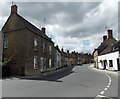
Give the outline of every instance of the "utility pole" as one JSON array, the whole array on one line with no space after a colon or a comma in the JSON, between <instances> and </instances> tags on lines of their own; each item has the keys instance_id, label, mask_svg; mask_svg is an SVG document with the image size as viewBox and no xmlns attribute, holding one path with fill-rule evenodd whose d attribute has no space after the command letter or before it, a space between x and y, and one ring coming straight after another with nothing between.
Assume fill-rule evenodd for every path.
<instances>
[{"instance_id":1,"label":"utility pole","mask_svg":"<svg viewBox=\"0 0 120 99\"><path fill-rule=\"evenodd\" d=\"M12 7L14 3L12 0Z\"/></svg>"},{"instance_id":2,"label":"utility pole","mask_svg":"<svg viewBox=\"0 0 120 99\"><path fill-rule=\"evenodd\" d=\"M46 18L44 18L44 28L45 26Z\"/></svg>"}]
</instances>

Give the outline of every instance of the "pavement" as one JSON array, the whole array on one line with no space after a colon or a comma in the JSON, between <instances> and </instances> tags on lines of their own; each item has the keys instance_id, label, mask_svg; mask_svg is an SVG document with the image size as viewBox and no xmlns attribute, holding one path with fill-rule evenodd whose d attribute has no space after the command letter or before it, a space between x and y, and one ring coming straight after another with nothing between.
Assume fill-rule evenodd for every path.
<instances>
[{"instance_id":1,"label":"pavement","mask_svg":"<svg viewBox=\"0 0 120 99\"><path fill-rule=\"evenodd\" d=\"M31 76L33 75L29 76L20 76L12 77L14 76L10 77L6 77L2 79L0 79L0 81L14 80L26 79L35 78L42 77L53 74L54 73L58 73L56 72L62 71L68 68L66 67L61 68L56 70L53 70L46 72L41 73L40 75L34 76L35 75Z\"/></svg>"},{"instance_id":2,"label":"pavement","mask_svg":"<svg viewBox=\"0 0 120 99\"><path fill-rule=\"evenodd\" d=\"M118 86L117 77L112 75L105 75L108 73L103 73L98 71L97 69L93 69L92 67L88 67L92 65L90 64L86 64L82 66L76 66L73 68L68 68L61 70L57 72L52 73L43 77L36 77L24 78L19 80L15 80L3 81L2 84L2 96L5 97L81 97L83 99L82 97L87 97L89 99L89 97L95 97L91 99L102 99L100 98L109 99L115 99L110 97L117 97L118 95Z\"/></svg>"},{"instance_id":3,"label":"pavement","mask_svg":"<svg viewBox=\"0 0 120 99\"><path fill-rule=\"evenodd\" d=\"M92 64L88 67L99 72L104 73L105 73L118 77L118 75L120 72L120 71L105 70L99 69L98 69L94 67L94 64Z\"/></svg>"}]
</instances>

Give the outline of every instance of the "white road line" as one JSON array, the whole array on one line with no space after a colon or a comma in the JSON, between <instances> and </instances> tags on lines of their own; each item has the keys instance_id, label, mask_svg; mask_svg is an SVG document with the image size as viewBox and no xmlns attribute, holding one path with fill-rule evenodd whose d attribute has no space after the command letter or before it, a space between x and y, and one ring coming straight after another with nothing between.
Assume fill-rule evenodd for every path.
<instances>
[{"instance_id":1,"label":"white road line","mask_svg":"<svg viewBox=\"0 0 120 99\"><path fill-rule=\"evenodd\" d=\"M110 81L108 84L109 85L111 85Z\"/></svg>"},{"instance_id":2,"label":"white road line","mask_svg":"<svg viewBox=\"0 0 120 99\"><path fill-rule=\"evenodd\" d=\"M100 95L95 96L98 97L104 97L106 96Z\"/></svg>"},{"instance_id":3,"label":"white road line","mask_svg":"<svg viewBox=\"0 0 120 99\"><path fill-rule=\"evenodd\" d=\"M108 88L103 89L106 91Z\"/></svg>"},{"instance_id":4,"label":"white road line","mask_svg":"<svg viewBox=\"0 0 120 99\"><path fill-rule=\"evenodd\" d=\"M111 86L107 85L107 89L108 88Z\"/></svg>"},{"instance_id":5,"label":"white road line","mask_svg":"<svg viewBox=\"0 0 120 99\"><path fill-rule=\"evenodd\" d=\"M104 94L105 91L103 91L99 94Z\"/></svg>"},{"instance_id":6,"label":"white road line","mask_svg":"<svg viewBox=\"0 0 120 99\"><path fill-rule=\"evenodd\" d=\"M111 84L111 77L109 81Z\"/></svg>"},{"instance_id":7,"label":"white road line","mask_svg":"<svg viewBox=\"0 0 120 99\"><path fill-rule=\"evenodd\" d=\"M107 74L106 74L109 79L109 84L111 84L111 77Z\"/></svg>"},{"instance_id":8,"label":"white road line","mask_svg":"<svg viewBox=\"0 0 120 99\"><path fill-rule=\"evenodd\" d=\"M106 88L103 89L105 90L100 92L100 95L95 96L97 97L107 97L102 95L106 92L105 91L107 91L111 84L111 78L107 73L106 75L109 79L108 86L107 84Z\"/></svg>"}]
</instances>

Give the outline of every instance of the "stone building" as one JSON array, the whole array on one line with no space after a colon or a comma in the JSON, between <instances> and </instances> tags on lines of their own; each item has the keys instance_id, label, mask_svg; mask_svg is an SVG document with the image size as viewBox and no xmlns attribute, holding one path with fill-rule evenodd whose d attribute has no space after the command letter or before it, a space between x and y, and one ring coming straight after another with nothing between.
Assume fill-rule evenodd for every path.
<instances>
[{"instance_id":1,"label":"stone building","mask_svg":"<svg viewBox=\"0 0 120 99\"><path fill-rule=\"evenodd\" d=\"M118 41L113 37L113 33L112 30L109 30L107 31L108 35L103 36L103 41L98 48L94 50L93 54L94 56L95 67L101 69L115 70L119 70L120 66L120 61L119 63L120 59L119 58L120 52L119 45L120 47L119 42L120 41Z\"/></svg>"},{"instance_id":2,"label":"stone building","mask_svg":"<svg viewBox=\"0 0 120 99\"><path fill-rule=\"evenodd\" d=\"M1 30L0 33L0 63L2 63L2 58L3 46L3 36Z\"/></svg>"},{"instance_id":3,"label":"stone building","mask_svg":"<svg viewBox=\"0 0 120 99\"><path fill-rule=\"evenodd\" d=\"M61 68L62 67L61 60L61 52L58 46L55 46L55 52L54 50L55 53L54 66L55 69Z\"/></svg>"},{"instance_id":4,"label":"stone building","mask_svg":"<svg viewBox=\"0 0 120 99\"><path fill-rule=\"evenodd\" d=\"M44 72L48 69L46 68L50 68L54 67L54 44L50 38L46 35L46 28L44 27L40 28L40 29L36 27L21 16L18 13L18 9L17 5L12 5L11 8L11 13L8 19L4 25L2 29L2 31L4 35L4 41L3 56L3 60L8 59L10 60L7 64L3 66L3 74L14 75L38 75L42 72ZM7 67L7 71L6 69Z\"/></svg>"}]
</instances>

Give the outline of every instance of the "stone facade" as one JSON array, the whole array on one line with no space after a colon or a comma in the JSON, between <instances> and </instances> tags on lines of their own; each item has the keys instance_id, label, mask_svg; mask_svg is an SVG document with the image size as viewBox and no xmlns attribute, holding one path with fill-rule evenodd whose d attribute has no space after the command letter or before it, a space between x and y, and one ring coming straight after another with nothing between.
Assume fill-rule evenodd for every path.
<instances>
[{"instance_id":1,"label":"stone facade","mask_svg":"<svg viewBox=\"0 0 120 99\"><path fill-rule=\"evenodd\" d=\"M7 65L3 66L3 72L5 68L5 67L10 68L4 73L9 73L9 75L38 75L42 72L46 71L48 67L54 67L54 44L50 38L46 36L45 29L44 27L41 29L36 28L36 27L26 20L19 15L17 13L15 9L15 12L11 9L14 12L12 12L4 26L3 25L2 31L4 34L4 43L3 56L4 62L6 58L8 60L10 59L9 63ZM17 9L17 7L16 5L12 5L15 7L10 7L16 9Z\"/></svg>"}]
</instances>

